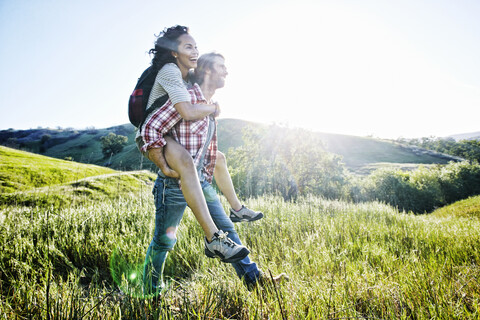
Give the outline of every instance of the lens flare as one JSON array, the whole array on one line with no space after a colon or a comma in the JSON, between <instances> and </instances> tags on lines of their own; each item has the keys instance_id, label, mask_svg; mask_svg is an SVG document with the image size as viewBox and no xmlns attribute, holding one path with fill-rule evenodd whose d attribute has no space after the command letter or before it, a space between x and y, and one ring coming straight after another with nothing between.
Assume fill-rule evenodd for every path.
<instances>
[{"instance_id":1,"label":"lens flare","mask_svg":"<svg viewBox=\"0 0 480 320\"><path fill-rule=\"evenodd\" d=\"M110 273L115 283L124 294L134 297L144 297L143 290L143 263L136 262L134 258L124 255L121 249L118 248L114 249L110 258Z\"/></svg>"},{"instance_id":2,"label":"lens flare","mask_svg":"<svg viewBox=\"0 0 480 320\"><path fill-rule=\"evenodd\" d=\"M166 231L166 235L169 239L174 240L176 238L176 234L177 228L175 227L168 227Z\"/></svg>"}]
</instances>

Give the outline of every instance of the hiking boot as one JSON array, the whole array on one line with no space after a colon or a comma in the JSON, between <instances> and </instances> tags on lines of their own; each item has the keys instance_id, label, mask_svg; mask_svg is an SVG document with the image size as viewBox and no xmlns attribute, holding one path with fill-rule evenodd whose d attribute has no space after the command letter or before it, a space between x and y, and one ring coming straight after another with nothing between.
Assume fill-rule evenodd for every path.
<instances>
[{"instance_id":1,"label":"hiking boot","mask_svg":"<svg viewBox=\"0 0 480 320\"><path fill-rule=\"evenodd\" d=\"M264 216L262 212L256 212L250 209L243 205L242 206L242 207L238 212L231 208L230 211L230 218L232 222L253 221L259 220L260 219Z\"/></svg>"},{"instance_id":2,"label":"hiking boot","mask_svg":"<svg viewBox=\"0 0 480 320\"><path fill-rule=\"evenodd\" d=\"M289 281L289 278L286 273L282 273L276 276L270 276L265 274L264 272L260 271L259 277L256 282L250 283L247 284L247 288L250 292L251 291L258 287L265 288L274 288L282 283L286 281Z\"/></svg>"},{"instance_id":3,"label":"hiking boot","mask_svg":"<svg viewBox=\"0 0 480 320\"><path fill-rule=\"evenodd\" d=\"M219 258L223 262L230 263L237 262L241 260L247 256L250 252L245 246L237 244L227 237L228 232L224 233L224 232L220 230L215 233L210 244L205 237L205 253L207 257L212 258Z\"/></svg>"}]
</instances>

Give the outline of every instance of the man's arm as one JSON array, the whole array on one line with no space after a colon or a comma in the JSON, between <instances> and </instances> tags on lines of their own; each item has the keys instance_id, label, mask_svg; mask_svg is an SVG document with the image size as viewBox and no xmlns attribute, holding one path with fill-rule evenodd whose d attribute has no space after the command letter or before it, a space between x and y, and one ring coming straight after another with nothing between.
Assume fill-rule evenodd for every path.
<instances>
[{"instance_id":1,"label":"man's arm","mask_svg":"<svg viewBox=\"0 0 480 320\"><path fill-rule=\"evenodd\" d=\"M152 148L147 151L148 159L154 163L167 177L175 178L179 178L180 176L177 172L170 168L167 163L165 157L163 153L163 148Z\"/></svg>"}]
</instances>

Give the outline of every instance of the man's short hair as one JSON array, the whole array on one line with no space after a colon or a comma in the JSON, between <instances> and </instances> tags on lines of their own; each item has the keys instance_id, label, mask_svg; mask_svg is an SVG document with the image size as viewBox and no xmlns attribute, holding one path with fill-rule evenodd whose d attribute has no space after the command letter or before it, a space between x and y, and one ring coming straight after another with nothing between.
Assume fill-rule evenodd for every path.
<instances>
[{"instance_id":1,"label":"man's short hair","mask_svg":"<svg viewBox=\"0 0 480 320\"><path fill-rule=\"evenodd\" d=\"M207 53L200 56L197 62L197 68L195 69L194 76L195 82L200 85L204 82L205 75L206 70L212 70L214 64L217 57L224 59L223 55L220 54L215 52L209 52L211 53Z\"/></svg>"}]
</instances>

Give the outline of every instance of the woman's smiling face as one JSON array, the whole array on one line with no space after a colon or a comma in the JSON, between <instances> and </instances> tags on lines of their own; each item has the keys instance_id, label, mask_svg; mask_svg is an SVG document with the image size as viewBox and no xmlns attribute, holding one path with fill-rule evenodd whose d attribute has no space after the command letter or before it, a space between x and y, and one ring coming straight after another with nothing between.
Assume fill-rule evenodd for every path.
<instances>
[{"instance_id":1,"label":"woman's smiling face","mask_svg":"<svg viewBox=\"0 0 480 320\"><path fill-rule=\"evenodd\" d=\"M197 67L197 62L199 54L195 41L191 35L187 34L182 34L178 39L179 43L178 47L177 52L172 52L173 56L176 58L176 62L182 73L191 69Z\"/></svg>"}]
</instances>

